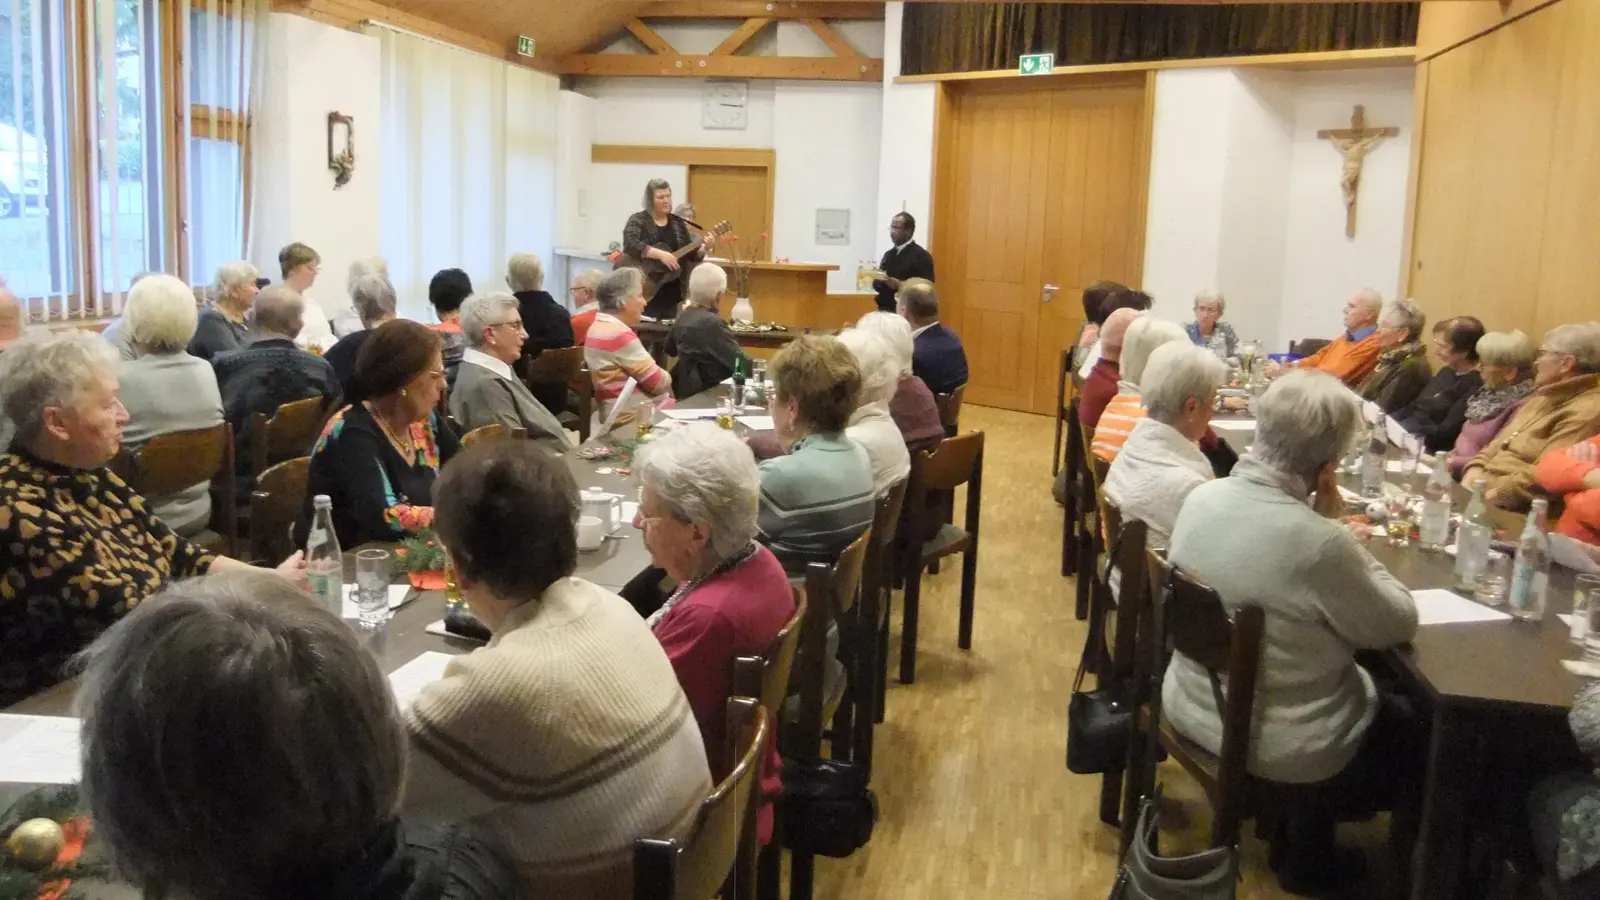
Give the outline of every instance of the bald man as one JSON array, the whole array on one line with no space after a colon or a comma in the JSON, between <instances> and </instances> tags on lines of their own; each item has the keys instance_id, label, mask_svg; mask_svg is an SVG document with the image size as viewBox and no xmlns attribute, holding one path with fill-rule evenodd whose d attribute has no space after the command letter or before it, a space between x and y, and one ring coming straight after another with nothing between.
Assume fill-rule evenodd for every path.
<instances>
[{"instance_id":1,"label":"bald man","mask_svg":"<svg viewBox=\"0 0 1600 900\"><path fill-rule=\"evenodd\" d=\"M23 315L20 303L6 286L0 282L0 352L2 352L21 337L23 326Z\"/></svg>"},{"instance_id":2,"label":"bald man","mask_svg":"<svg viewBox=\"0 0 1600 900\"><path fill-rule=\"evenodd\" d=\"M1379 316L1383 306L1383 298L1377 291L1367 288L1356 291L1346 302L1344 313L1345 332L1329 344L1310 356L1290 364L1291 368L1316 369L1335 376L1352 388L1357 387L1376 367L1380 349L1377 328ZM1285 370L1274 367L1269 367L1269 375L1275 376Z\"/></svg>"},{"instance_id":3,"label":"bald man","mask_svg":"<svg viewBox=\"0 0 1600 900\"><path fill-rule=\"evenodd\" d=\"M1092 368L1079 393L1079 422L1091 432L1096 427L1105 408L1117 393L1120 374L1120 359L1124 338L1129 327L1143 312L1129 308L1120 308L1110 314L1100 331L1101 355Z\"/></svg>"},{"instance_id":4,"label":"bald man","mask_svg":"<svg viewBox=\"0 0 1600 900\"><path fill-rule=\"evenodd\" d=\"M968 362L959 335L941 323L936 289L932 282L923 278L910 278L901 285L896 298L899 313L911 324L913 341L913 374L922 379L935 394L949 394L966 383L969 377Z\"/></svg>"},{"instance_id":5,"label":"bald man","mask_svg":"<svg viewBox=\"0 0 1600 900\"><path fill-rule=\"evenodd\" d=\"M300 293L282 282L262 289L254 301L255 339L244 348L217 355L214 364L226 419L235 425L237 472L247 480L251 470L250 433L253 412L272 416L284 404L320 396L326 409L340 397L339 383L330 362L296 345L295 340L302 330L305 307Z\"/></svg>"}]
</instances>

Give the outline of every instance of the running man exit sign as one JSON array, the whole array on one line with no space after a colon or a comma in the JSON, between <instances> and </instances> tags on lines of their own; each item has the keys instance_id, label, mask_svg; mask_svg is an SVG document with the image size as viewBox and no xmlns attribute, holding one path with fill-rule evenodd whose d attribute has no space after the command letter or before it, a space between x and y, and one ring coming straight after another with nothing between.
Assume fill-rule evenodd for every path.
<instances>
[{"instance_id":1,"label":"running man exit sign","mask_svg":"<svg viewBox=\"0 0 1600 900\"><path fill-rule=\"evenodd\" d=\"M1020 59L1019 70L1021 75L1043 75L1052 74L1054 61L1053 53L1023 54Z\"/></svg>"}]
</instances>

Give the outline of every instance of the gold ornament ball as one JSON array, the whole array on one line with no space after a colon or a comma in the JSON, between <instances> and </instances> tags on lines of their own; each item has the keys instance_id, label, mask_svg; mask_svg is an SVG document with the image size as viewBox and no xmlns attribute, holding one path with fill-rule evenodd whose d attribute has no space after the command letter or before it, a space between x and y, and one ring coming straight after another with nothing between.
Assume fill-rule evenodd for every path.
<instances>
[{"instance_id":1,"label":"gold ornament ball","mask_svg":"<svg viewBox=\"0 0 1600 900\"><path fill-rule=\"evenodd\" d=\"M5 846L7 851L20 866L31 871L40 871L54 864L64 847L65 839L62 827L56 822L47 818L36 818L22 823L15 828L7 840Z\"/></svg>"}]
</instances>

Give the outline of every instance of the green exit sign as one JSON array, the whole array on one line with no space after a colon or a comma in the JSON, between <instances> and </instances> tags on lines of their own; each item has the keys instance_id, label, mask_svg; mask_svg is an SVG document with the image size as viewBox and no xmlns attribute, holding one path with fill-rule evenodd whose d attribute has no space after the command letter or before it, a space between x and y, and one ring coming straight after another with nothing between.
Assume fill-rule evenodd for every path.
<instances>
[{"instance_id":1,"label":"green exit sign","mask_svg":"<svg viewBox=\"0 0 1600 900\"><path fill-rule=\"evenodd\" d=\"M1039 53L1037 54L1027 54L1020 57L1019 70L1021 75L1046 75L1052 73L1054 64L1054 53Z\"/></svg>"},{"instance_id":2,"label":"green exit sign","mask_svg":"<svg viewBox=\"0 0 1600 900\"><path fill-rule=\"evenodd\" d=\"M535 38L528 36L518 36L517 53L522 56L531 57L535 56Z\"/></svg>"}]
</instances>

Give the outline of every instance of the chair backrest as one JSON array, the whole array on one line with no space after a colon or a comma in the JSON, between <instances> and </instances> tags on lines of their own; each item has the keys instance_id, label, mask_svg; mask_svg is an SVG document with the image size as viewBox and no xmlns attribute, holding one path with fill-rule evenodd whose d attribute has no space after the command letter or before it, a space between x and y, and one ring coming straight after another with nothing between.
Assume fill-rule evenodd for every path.
<instances>
[{"instance_id":1,"label":"chair backrest","mask_svg":"<svg viewBox=\"0 0 1600 900\"><path fill-rule=\"evenodd\" d=\"M1072 362L1074 351L1072 347L1061 350L1058 375L1058 398L1057 407L1058 413L1067 409L1068 402L1076 395L1076 383L1073 377L1074 369Z\"/></svg>"},{"instance_id":2,"label":"chair backrest","mask_svg":"<svg viewBox=\"0 0 1600 900\"><path fill-rule=\"evenodd\" d=\"M902 539L907 542L906 552L916 552L922 542L933 538L946 520L952 491L963 484L968 484L967 516L970 521L977 509L973 491L981 482L984 432L976 431L952 437L946 437L933 450L921 450L912 455L902 515Z\"/></svg>"},{"instance_id":3,"label":"chair backrest","mask_svg":"<svg viewBox=\"0 0 1600 900\"><path fill-rule=\"evenodd\" d=\"M1145 522L1136 519L1125 521L1118 506L1108 498L1102 498L1100 508L1105 526L1108 555L1119 574L1116 628L1113 640L1112 671L1120 677L1135 671L1140 657L1138 653L1140 629L1149 625L1148 605L1150 597L1146 553L1148 538L1148 528Z\"/></svg>"},{"instance_id":4,"label":"chair backrest","mask_svg":"<svg viewBox=\"0 0 1600 900\"><path fill-rule=\"evenodd\" d=\"M295 551L291 534L292 528L304 505L307 490L310 456L285 461L270 467L257 477L250 503L251 561L276 566Z\"/></svg>"},{"instance_id":5,"label":"chair backrest","mask_svg":"<svg viewBox=\"0 0 1600 900\"><path fill-rule=\"evenodd\" d=\"M135 453L122 455L115 467L133 489L146 498L166 497L208 481L213 485L213 522L222 524L219 534L228 542L228 553L237 553L237 488L234 480L235 452L233 431L229 424L221 423L210 428L164 434L150 439Z\"/></svg>"},{"instance_id":6,"label":"chair backrest","mask_svg":"<svg viewBox=\"0 0 1600 900\"><path fill-rule=\"evenodd\" d=\"M1316 338L1307 338L1296 341L1292 341L1289 350L1291 354L1303 357L1312 355L1332 343L1328 339Z\"/></svg>"},{"instance_id":7,"label":"chair backrest","mask_svg":"<svg viewBox=\"0 0 1600 900\"><path fill-rule=\"evenodd\" d=\"M718 895L735 863L742 835L751 827L752 795L758 793L758 771L769 732L768 717L762 707L750 698L734 697L728 701L729 734L737 764L701 804L695 822L687 834L679 837L638 839L634 844L634 896L635 900L708 900Z\"/></svg>"},{"instance_id":8,"label":"chair backrest","mask_svg":"<svg viewBox=\"0 0 1600 900\"><path fill-rule=\"evenodd\" d=\"M788 692L792 667L807 612L807 598L804 588L794 584L792 588L795 606L794 614L761 657L741 657L734 660L730 689L730 695L756 699L765 708L775 712L781 709Z\"/></svg>"},{"instance_id":9,"label":"chair backrest","mask_svg":"<svg viewBox=\"0 0 1600 900\"><path fill-rule=\"evenodd\" d=\"M963 401L965 385L960 385L948 394L939 394L935 396L936 403L942 423L946 431L947 435L954 436L958 430L960 413Z\"/></svg>"},{"instance_id":10,"label":"chair backrest","mask_svg":"<svg viewBox=\"0 0 1600 900\"><path fill-rule=\"evenodd\" d=\"M510 439L515 440L526 439L528 430L520 427L510 428L500 424L491 424L478 427L465 434L461 440L462 445L468 447L473 446L479 442L493 442Z\"/></svg>"},{"instance_id":11,"label":"chair backrest","mask_svg":"<svg viewBox=\"0 0 1600 900\"><path fill-rule=\"evenodd\" d=\"M1151 583L1162 588L1156 614L1163 646L1170 652L1179 652L1206 670L1210 676L1226 681L1219 710L1222 728L1212 840L1214 846L1237 844L1244 814L1248 781L1247 764L1264 629L1264 612L1260 606L1242 606L1230 616L1217 592L1165 560L1164 554L1152 550L1148 554Z\"/></svg>"},{"instance_id":12,"label":"chair backrest","mask_svg":"<svg viewBox=\"0 0 1600 900\"><path fill-rule=\"evenodd\" d=\"M791 683L798 687L799 709L797 721L785 728L784 745L798 755L817 756L820 752L824 724L825 676L828 663L826 644L829 625L853 604L871 535L870 530L861 535L844 550L832 566L815 561L807 567L805 578L806 612L802 622Z\"/></svg>"},{"instance_id":13,"label":"chair backrest","mask_svg":"<svg viewBox=\"0 0 1600 900\"><path fill-rule=\"evenodd\" d=\"M578 427L580 442L586 441L590 438L595 408L595 393L592 375L586 363L579 370L578 374L569 384L578 397L578 408L574 411L579 419Z\"/></svg>"},{"instance_id":14,"label":"chair backrest","mask_svg":"<svg viewBox=\"0 0 1600 900\"><path fill-rule=\"evenodd\" d=\"M252 474L258 476L270 466L286 460L308 455L324 421L325 399L319 396L292 402L280 406L271 418L261 413L253 413L251 427L252 449Z\"/></svg>"},{"instance_id":15,"label":"chair backrest","mask_svg":"<svg viewBox=\"0 0 1600 900\"><path fill-rule=\"evenodd\" d=\"M580 346L563 348L546 349L535 358L523 361L524 382L531 388L555 384L568 385L577 379L584 365L584 348Z\"/></svg>"},{"instance_id":16,"label":"chair backrest","mask_svg":"<svg viewBox=\"0 0 1600 900\"><path fill-rule=\"evenodd\" d=\"M910 479L904 479L893 484L877 498L874 520L871 529L872 538L868 546L862 579L862 599L873 607L866 611L874 617L880 607L882 591L890 584L897 531ZM876 627L876 618L872 619L872 627Z\"/></svg>"}]
</instances>

